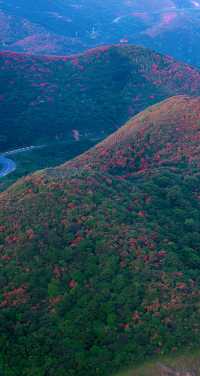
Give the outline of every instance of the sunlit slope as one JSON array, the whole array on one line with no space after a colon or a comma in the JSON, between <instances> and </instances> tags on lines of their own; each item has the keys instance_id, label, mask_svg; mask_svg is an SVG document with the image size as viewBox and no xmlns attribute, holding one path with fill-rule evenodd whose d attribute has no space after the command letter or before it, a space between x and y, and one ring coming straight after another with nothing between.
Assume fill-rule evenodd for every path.
<instances>
[{"instance_id":1,"label":"sunlit slope","mask_svg":"<svg viewBox=\"0 0 200 376\"><path fill-rule=\"evenodd\" d=\"M116 133L90 151L60 167L37 173L18 182L6 192L0 195L1 285L0 312L1 354L1 366L5 376L49 375L56 376L70 375L87 376L116 374L121 368L134 365L156 356L198 346L200 329L199 321L200 287L199 277L200 177L199 170L200 98L174 97L148 109L134 118Z\"/></svg>"}]
</instances>

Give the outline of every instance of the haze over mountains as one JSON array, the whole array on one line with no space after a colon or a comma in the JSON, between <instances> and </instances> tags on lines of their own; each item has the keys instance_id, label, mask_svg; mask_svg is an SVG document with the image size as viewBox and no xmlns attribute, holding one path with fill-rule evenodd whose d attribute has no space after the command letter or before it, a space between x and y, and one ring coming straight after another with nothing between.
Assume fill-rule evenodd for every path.
<instances>
[{"instance_id":1,"label":"haze over mountains","mask_svg":"<svg viewBox=\"0 0 200 376\"><path fill-rule=\"evenodd\" d=\"M169 55L193 65L200 66L200 55L198 46L200 42L200 0L126 0L115 1L111 0L104 2L100 0L86 0L77 1L71 0L48 1L44 0L35 1L11 0L1 0L0 5L0 46L1 50L8 50L38 54L69 54L81 51L102 44L122 43L126 42L143 45Z\"/></svg>"},{"instance_id":2,"label":"haze over mountains","mask_svg":"<svg viewBox=\"0 0 200 376\"><path fill-rule=\"evenodd\" d=\"M200 335L199 315L200 291L199 271L200 259L199 251L200 201L199 147L200 135L200 97L177 96L147 109L103 142L81 156L60 167L40 172L21 180L0 196L0 210L1 268L0 329L2 340L0 363L5 376L66 375L109 376L123 367L156 355L198 346Z\"/></svg>"},{"instance_id":3,"label":"haze over mountains","mask_svg":"<svg viewBox=\"0 0 200 376\"><path fill-rule=\"evenodd\" d=\"M88 51L82 55L70 57L41 57L9 53L0 53L0 109L1 113L0 128L0 152L15 147L28 146L34 144L42 144L50 141L61 140L69 140L73 137L98 138L104 137L119 127L129 118L149 105L176 94L183 94L198 95L200 91L200 72L182 63L178 63L170 57L166 57L141 47L127 46L106 46Z\"/></svg>"}]
</instances>

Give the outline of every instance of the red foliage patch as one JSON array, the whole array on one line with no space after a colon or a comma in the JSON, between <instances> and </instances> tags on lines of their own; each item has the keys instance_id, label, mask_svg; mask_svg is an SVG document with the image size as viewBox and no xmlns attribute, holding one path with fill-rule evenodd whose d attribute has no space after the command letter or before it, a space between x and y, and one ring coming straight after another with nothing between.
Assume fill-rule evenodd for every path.
<instances>
[{"instance_id":1,"label":"red foliage patch","mask_svg":"<svg viewBox=\"0 0 200 376\"><path fill-rule=\"evenodd\" d=\"M26 288L23 284L22 286L14 289L10 291L6 292L3 293L4 300L0 303L0 307L2 308L7 306L10 307L14 307L23 304L27 301L26 290Z\"/></svg>"}]
</instances>

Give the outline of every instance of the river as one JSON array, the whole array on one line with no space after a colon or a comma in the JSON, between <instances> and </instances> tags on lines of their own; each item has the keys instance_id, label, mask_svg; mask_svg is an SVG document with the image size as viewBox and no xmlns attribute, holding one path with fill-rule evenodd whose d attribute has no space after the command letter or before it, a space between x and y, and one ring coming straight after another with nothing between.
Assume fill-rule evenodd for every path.
<instances>
[{"instance_id":1,"label":"river","mask_svg":"<svg viewBox=\"0 0 200 376\"><path fill-rule=\"evenodd\" d=\"M46 146L47 145L40 145L38 146L30 146L16 149L6 152L5 152L2 154L0 154L0 178L4 177L13 172L16 170L16 163L11 159L7 156L14 155L24 152L30 151L36 149L40 149Z\"/></svg>"},{"instance_id":2,"label":"river","mask_svg":"<svg viewBox=\"0 0 200 376\"><path fill-rule=\"evenodd\" d=\"M7 176L8 174L16 170L16 163L12 160L8 158L3 155L0 155L0 178Z\"/></svg>"}]
</instances>

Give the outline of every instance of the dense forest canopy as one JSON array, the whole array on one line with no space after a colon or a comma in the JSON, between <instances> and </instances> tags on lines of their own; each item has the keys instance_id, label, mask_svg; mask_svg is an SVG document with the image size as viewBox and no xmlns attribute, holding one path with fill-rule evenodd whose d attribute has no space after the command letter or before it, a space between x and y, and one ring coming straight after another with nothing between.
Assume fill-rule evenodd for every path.
<instances>
[{"instance_id":1,"label":"dense forest canopy","mask_svg":"<svg viewBox=\"0 0 200 376\"><path fill-rule=\"evenodd\" d=\"M81 156L60 167L37 173L20 181L0 195L1 277L0 323L1 327L1 368L5 376L38 375L75 376L111 375L126 365L142 362L150 357L199 345L199 273L200 179L199 170L200 162L198 150L200 137L200 98L177 96L147 109L107 139Z\"/></svg>"},{"instance_id":2,"label":"dense forest canopy","mask_svg":"<svg viewBox=\"0 0 200 376\"><path fill-rule=\"evenodd\" d=\"M11 148L45 143L54 140L67 140L72 138L74 131L79 132L81 136L87 138L104 137L125 123L130 117L144 109L149 105L176 94L198 95L200 91L200 71L170 58L141 47L131 46L102 46L79 55L58 57L40 57L29 55L6 53L0 53L0 109L1 113L0 126L0 152Z\"/></svg>"}]
</instances>

